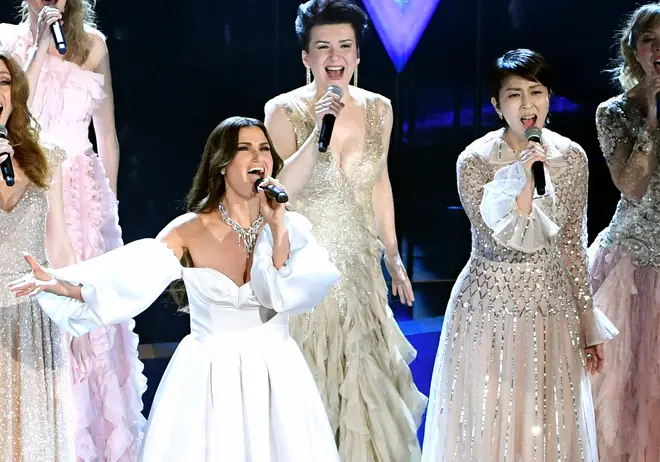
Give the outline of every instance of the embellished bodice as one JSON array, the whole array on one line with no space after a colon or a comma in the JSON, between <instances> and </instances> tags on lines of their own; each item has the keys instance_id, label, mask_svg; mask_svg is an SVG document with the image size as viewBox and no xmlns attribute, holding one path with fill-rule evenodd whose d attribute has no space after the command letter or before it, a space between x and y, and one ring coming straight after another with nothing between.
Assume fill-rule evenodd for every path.
<instances>
[{"instance_id":1,"label":"embellished bodice","mask_svg":"<svg viewBox=\"0 0 660 462\"><path fill-rule=\"evenodd\" d=\"M46 225L49 205L48 196L48 189L39 187L32 183L29 183L18 203L8 213L0 209L0 301L4 307L7 301L15 302L16 298L6 287L6 283L28 272L30 269L23 256L23 252L30 253L39 263L47 263L46 246ZM60 149L54 148L43 148L51 169L55 169L62 161L65 153Z\"/></svg>"},{"instance_id":2,"label":"embellished bodice","mask_svg":"<svg viewBox=\"0 0 660 462\"><path fill-rule=\"evenodd\" d=\"M586 231L587 157L579 146L545 128L542 142L548 145L545 170L548 193L544 196L535 195L531 214L523 214L517 210L516 199L528 181L517 155L502 141L502 131L492 132L471 144L460 156L457 163L459 193L463 207L471 222L472 248L470 260L457 282L457 303L485 307L498 313L520 314L524 312L561 315L572 314L590 308L591 304L586 267Z\"/></svg>"},{"instance_id":3,"label":"embellished bodice","mask_svg":"<svg viewBox=\"0 0 660 462\"><path fill-rule=\"evenodd\" d=\"M37 261L46 262L45 238L48 203L47 191L31 183L27 187L21 199L11 211L7 212L0 210L0 266L0 275L10 277L26 273L30 269L23 257L23 252L27 252L34 256Z\"/></svg>"},{"instance_id":4,"label":"embellished bodice","mask_svg":"<svg viewBox=\"0 0 660 462\"><path fill-rule=\"evenodd\" d=\"M315 235L328 250L333 261L338 263L344 261L348 267L360 255L356 255L356 249L370 250L375 254L379 254L380 250L372 199L373 190L376 183L381 177L386 166L386 156L389 146L384 145L384 118L390 103L387 99L379 95L356 89L355 98L364 109L365 124L364 147L360 158L350 171L344 171L337 163L335 155L329 150L324 153L317 153L316 163L308 183L292 200L291 209L304 215L312 222ZM297 148L301 147L314 131L315 122L313 102L299 97L293 94L283 94L274 100L285 113L295 132Z\"/></svg>"},{"instance_id":5,"label":"embellished bodice","mask_svg":"<svg viewBox=\"0 0 660 462\"><path fill-rule=\"evenodd\" d=\"M647 190L641 200L637 201L622 194L614 215L609 226L601 235L600 241L602 246L618 245L631 255L635 264L642 266L651 265L660 270L660 167L658 159L659 141L655 138L647 155L654 156L654 171ZM601 104L598 109L596 121L601 148L610 167L616 169L626 163L633 152L643 148L639 142L645 121L645 117L641 110L622 94Z\"/></svg>"}]
</instances>

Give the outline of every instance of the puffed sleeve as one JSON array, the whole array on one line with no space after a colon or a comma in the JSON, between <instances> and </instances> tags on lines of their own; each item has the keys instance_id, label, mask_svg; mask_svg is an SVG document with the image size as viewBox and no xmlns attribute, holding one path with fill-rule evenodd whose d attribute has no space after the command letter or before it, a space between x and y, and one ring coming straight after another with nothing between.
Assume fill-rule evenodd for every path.
<instances>
[{"instance_id":1,"label":"puffed sleeve","mask_svg":"<svg viewBox=\"0 0 660 462\"><path fill-rule=\"evenodd\" d=\"M285 221L290 241L290 257L278 271L273 264L273 237L269 226L264 228L256 244L251 272L251 285L257 298L262 305L281 313L285 312L292 314L304 312L312 309L323 301L331 287L338 281L340 276L336 266L329 260L328 251L317 242L312 233L312 226L308 219L294 212L286 212Z\"/></svg>"},{"instance_id":2,"label":"puffed sleeve","mask_svg":"<svg viewBox=\"0 0 660 462\"><path fill-rule=\"evenodd\" d=\"M173 281L181 278L181 265L171 249L164 244L153 239L141 239L82 263L55 270L51 269L47 270L54 278L75 285L81 285L83 302L73 299L43 292L36 297L41 307L56 324L74 336L81 336L98 327L123 322L136 316L148 308L168 286Z\"/></svg>"},{"instance_id":3,"label":"puffed sleeve","mask_svg":"<svg viewBox=\"0 0 660 462\"><path fill-rule=\"evenodd\" d=\"M540 196L534 192L531 213L527 214L521 213L517 207L517 197L521 194L527 183L527 177L523 166L519 161L498 170L494 176L493 180L484 185L483 198L480 205L481 215L485 223L492 231L494 239L503 246L530 253L540 250L557 234L560 228L552 219L556 211L554 190L548 170L544 168L546 179L546 195Z\"/></svg>"}]
</instances>

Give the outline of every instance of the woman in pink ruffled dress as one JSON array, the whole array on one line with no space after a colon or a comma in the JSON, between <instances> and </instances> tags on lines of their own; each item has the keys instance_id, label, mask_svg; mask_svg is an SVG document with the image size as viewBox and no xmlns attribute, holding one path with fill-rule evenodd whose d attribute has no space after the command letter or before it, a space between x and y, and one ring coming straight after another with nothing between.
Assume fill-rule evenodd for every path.
<instances>
[{"instance_id":1,"label":"woman in pink ruffled dress","mask_svg":"<svg viewBox=\"0 0 660 462\"><path fill-rule=\"evenodd\" d=\"M615 73L623 93L602 103L597 109L596 120L600 144L614 183L622 195L610 224L598 237L590 249L590 271L595 303L621 331L620 337L607 346L606 354L609 365L605 373L593 379L593 386L599 453L603 462L660 462L660 300L660 169L658 164L660 144L656 97L660 94L660 65L656 64L660 58L660 4L653 3L639 7L632 15L620 35L620 64Z\"/></svg>"},{"instance_id":2,"label":"woman in pink ruffled dress","mask_svg":"<svg viewBox=\"0 0 660 462\"><path fill-rule=\"evenodd\" d=\"M90 0L28 0L23 2L22 22L18 25L0 24L0 46L9 50L25 67L30 83L31 110L41 126L41 137L66 149L66 158L63 164L63 188L67 227L78 260L90 259L122 245L117 209L116 190L119 150L116 134L108 52L104 37L94 26L94 13ZM135 461L146 420L142 415L141 395L146 388L146 380L142 374L142 366L137 357L138 337L133 333L134 321L97 329L79 339L66 338L75 361L71 361L75 412L76 457L83 461ZM57 21L62 21L68 49L64 56L59 55L55 47L49 25ZM95 153L88 137L89 125L93 121L99 153Z\"/></svg>"}]
</instances>

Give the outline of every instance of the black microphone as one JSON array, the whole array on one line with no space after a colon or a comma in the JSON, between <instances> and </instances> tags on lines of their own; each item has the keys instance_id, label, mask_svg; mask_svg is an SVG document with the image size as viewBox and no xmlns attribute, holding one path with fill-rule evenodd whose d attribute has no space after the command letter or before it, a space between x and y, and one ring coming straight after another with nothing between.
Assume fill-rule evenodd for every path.
<instances>
[{"instance_id":1,"label":"black microphone","mask_svg":"<svg viewBox=\"0 0 660 462\"><path fill-rule=\"evenodd\" d=\"M60 20L50 25L50 29L54 40L55 45L60 55L65 55L67 52L67 46L63 29Z\"/></svg>"},{"instance_id":2,"label":"black microphone","mask_svg":"<svg viewBox=\"0 0 660 462\"><path fill-rule=\"evenodd\" d=\"M546 185L545 178L545 174L543 162L537 161L532 164L531 170L538 195L545 195ZM525 130L525 138L529 141L540 143L542 131L536 127L531 127Z\"/></svg>"},{"instance_id":3,"label":"black microphone","mask_svg":"<svg viewBox=\"0 0 660 462\"><path fill-rule=\"evenodd\" d=\"M289 200L287 193L278 187L272 184L263 185L260 189L260 185L266 180L262 177L257 179L254 184L255 191L263 190L267 197L276 201L279 203L287 203Z\"/></svg>"},{"instance_id":4,"label":"black microphone","mask_svg":"<svg viewBox=\"0 0 660 462\"><path fill-rule=\"evenodd\" d=\"M15 176L11 157L8 152L0 152L0 155L7 154L7 159L0 164L0 169L2 173L3 178L6 184L11 187L15 184ZM0 138L7 139L8 133L7 128L3 125L0 124Z\"/></svg>"},{"instance_id":5,"label":"black microphone","mask_svg":"<svg viewBox=\"0 0 660 462\"><path fill-rule=\"evenodd\" d=\"M323 117L322 126L320 131L319 140L319 152L326 152L329 146L330 141L336 118L334 114L327 114ZM343 96L343 92L341 88L337 86L329 86L328 91L333 93L337 95L341 101Z\"/></svg>"}]
</instances>

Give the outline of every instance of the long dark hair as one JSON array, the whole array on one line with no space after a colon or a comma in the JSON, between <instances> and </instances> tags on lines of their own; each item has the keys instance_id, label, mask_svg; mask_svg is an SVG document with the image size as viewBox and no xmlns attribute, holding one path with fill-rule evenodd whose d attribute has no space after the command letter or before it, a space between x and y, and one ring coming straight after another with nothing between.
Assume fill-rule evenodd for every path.
<instances>
[{"instance_id":1,"label":"long dark hair","mask_svg":"<svg viewBox=\"0 0 660 462\"><path fill-rule=\"evenodd\" d=\"M221 173L234 159L238 150L239 133L242 128L257 127L261 129L268 142L273 161L273 170L271 176L275 177L281 171L284 162L277 152L270 136L264 124L256 119L238 116L229 118L223 121L212 131L207 140L200 165L194 178L192 186L187 196L187 211L199 214L209 213L218 209L220 203L226 192L225 176ZM186 290L182 280L177 280L170 286L170 294L182 312L188 312L188 302ZM185 267L194 267L194 263L188 250L186 248L180 263Z\"/></svg>"},{"instance_id":2,"label":"long dark hair","mask_svg":"<svg viewBox=\"0 0 660 462\"><path fill-rule=\"evenodd\" d=\"M51 171L45 154L39 143L38 126L28 107L29 83L27 78L21 67L8 53L3 51L0 55L0 61L4 62L11 77L11 101L13 109L7 123L8 139L14 149L14 162L18 163L31 182L40 187L45 188L49 184Z\"/></svg>"}]
</instances>

